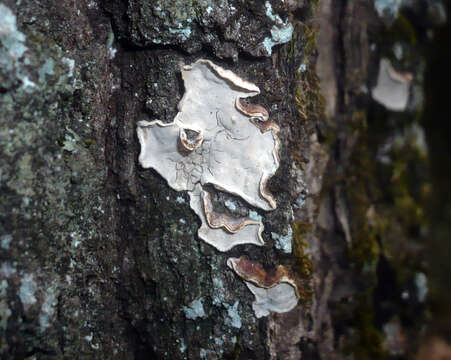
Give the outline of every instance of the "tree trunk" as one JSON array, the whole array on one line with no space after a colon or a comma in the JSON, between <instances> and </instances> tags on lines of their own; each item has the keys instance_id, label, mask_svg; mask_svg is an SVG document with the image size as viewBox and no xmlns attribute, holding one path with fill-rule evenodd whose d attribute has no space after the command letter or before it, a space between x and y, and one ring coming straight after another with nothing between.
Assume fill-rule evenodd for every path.
<instances>
[{"instance_id":1,"label":"tree trunk","mask_svg":"<svg viewBox=\"0 0 451 360\"><path fill-rule=\"evenodd\" d=\"M413 358L425 320L426 266L422 258L427 229L423 214L429 191L426 170L428 154L419 120L424 65L421 10L427 3L416 3L405 13L379 15L373 1L238 1L147 1L139 0L27 1L0 0L0 259L0 326L2 359L402 359ZM136 133L138 120L172 122L186 89L181 76L181 64L190 64L204 58L259 86L261 93L250 102L262 104L280 129L280 167L267 184L277 203L276 210L266 211L244 204L264 220L263 246L240 245L222 253L197 236L201 222L190 207L189 192L173 190L162 175L139 164L140 145ZM255 299L243 280L226 265L228 259L244 256L269 270L283 264L294 275L298 289L298 304L293 310L256 318L252 304ZM376 87L380 58L389 58L396 73L409 72L410 97L405 111L391 111L376 101L371 90ZM213 196L229 196L214 188Z\"/></svg>"}]
</instances>

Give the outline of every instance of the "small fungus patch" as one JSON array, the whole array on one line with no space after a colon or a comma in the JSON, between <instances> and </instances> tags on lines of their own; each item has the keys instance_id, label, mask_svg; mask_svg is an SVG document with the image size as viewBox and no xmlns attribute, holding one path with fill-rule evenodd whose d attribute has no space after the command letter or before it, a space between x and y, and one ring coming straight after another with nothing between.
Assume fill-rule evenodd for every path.
<instances>
[{"instance_id":1,"label":"small fungus patch","mask_svg":"<svg viewBox=\"0 0 451 360\"><path fill-rule=\"evenodd\" d=\"M395 70L388 59L381 59L376 87L372 89L372 98L378 102L389 110L396 111L404 111L407 107L410 89L410 84L412 80L412 74L399 72Z\"/></svg>"},{"instance_id":2,"label":"small fungus patch","mask_svg":"<svg viewBox=\"0 0 451 360\"><path fill-rule=\"evenodd\" d=\"M284 313L290 311L297 305L299 297L297 284L293 274L288 269L281 265L271 271L266 271L260 263L248 260L245 256L240 258L228 258L227 265L239 276L244 280L248 288L255 295L255 300L252 305L255 314L257 318L269 315L270 312Z\"/></svg>"}]
</instances>

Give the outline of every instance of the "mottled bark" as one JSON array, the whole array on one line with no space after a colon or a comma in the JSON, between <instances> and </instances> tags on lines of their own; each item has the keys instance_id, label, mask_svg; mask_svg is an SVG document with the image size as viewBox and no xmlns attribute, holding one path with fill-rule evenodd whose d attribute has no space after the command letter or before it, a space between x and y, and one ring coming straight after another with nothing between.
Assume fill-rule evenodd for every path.
<instances>
[{"instance_id":1,"label":"mottled bark","mask_svg":"<svg viewBox=\"0 0 451 360\"><path fill-rule=\"evenodd\" d=\"M428 196L427 154L418 120L421 106L423 24L418 19L419 9L428 3L415 3L406 15L400 14L388 27L370 0L305 2L301 1L144 1L140 0L18 1L0 0L0 155L0 352L5 359L88 359L386 359L413 358L424 321L424 279L427 266L422 260L423 246L428 230L422 216ZM241 245L222 253L198 238L199 219L189 207L189 194L172 190L159 174L138 164L139 145L135 128L139 120L173 121L185 89L180 74L180 63L190 64L200 58L208 59L256 84L262 92L252 102L262 104L280 128L280 167L268 185L279 206L273 212L254 209L263 218L265 246ZM253 297L243 281L226 266L227 259L244 255L268 268L283 264L295 274L300 291L299 305L289 312L256 319L252 306ZM415 75L408 109L400 114L388 110L371 99L380 57L389 57L397 69ZM279 243L281 238L292 243L292 253L283 252ZM189 307L193 301L204 309L194 317ZM398 59L392 48L400 42L404 54Z\"/></svg>"}]
</instances>

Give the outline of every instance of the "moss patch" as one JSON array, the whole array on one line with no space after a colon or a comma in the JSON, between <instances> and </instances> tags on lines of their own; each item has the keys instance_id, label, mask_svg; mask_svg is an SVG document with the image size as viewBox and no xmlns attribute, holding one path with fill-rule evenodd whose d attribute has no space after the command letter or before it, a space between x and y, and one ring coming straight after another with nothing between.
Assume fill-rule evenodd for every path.
<instances>
[{"instance_id":1,"label":"moss patch","mask_svg":"<svg viewBox=\"0 0 451 360\"><path fill-rule=\"evenodd\" d=\"M306 252L308 246L305 237L311 230L311 224L302 222L292 223L293 231L293 236L292 253L295 259L293 268L295 271L298 278L299 286L300 299L304 304L308 305L311 301L313 294L313 288L311 280L314 269L314 265L312 260Z\"/></svg>"}]
</instances>

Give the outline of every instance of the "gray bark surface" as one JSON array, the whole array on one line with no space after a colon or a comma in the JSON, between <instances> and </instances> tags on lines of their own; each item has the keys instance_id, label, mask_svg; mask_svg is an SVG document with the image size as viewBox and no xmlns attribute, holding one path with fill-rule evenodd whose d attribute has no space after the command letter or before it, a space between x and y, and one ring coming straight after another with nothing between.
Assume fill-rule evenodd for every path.
<instances>
[{"instance_id":1,"label":"gray bark surface","mask_svg":"<svg viewBox=\"0 0 451 360\"><path fill-rule=\"evenodd\" d=\"M421 218L428 186L424 171L427 155L416 119L421 107L411 99L407 113L392 113L373 101L367 90L375 85L379 58L390 56L397 67L418 76L411 87L421 96L421 71L424 60L409 38L410 20L393 22L400 39L392 35L370 1L222 1L145 1L141 0L31 1L0 0L5 11L0 16L0 352L4 359L392 359L410 358L415 350L420 327L424 324L424 300L421 295L425 266L420 260L427 231ZM268 184L279 205L273 212L259 211L264 223L264 246L240 245L223 254L196 237L200 221L190 208L188 193L173 191L159 174L138 164L139 145L135 126L139 120L173 120L184 89L178 64L189 64L200 58L208 59L258 85L262 93L252 101L263 105L280 128L280 168ZM282 264L293 268L302 287L299 303L291 312L256 319L252 307L253 297L242 280L225 265L228 258L245 255L269 268ZM263 44L274 26L274 13L294 29L291 40L273 47L270 55ZM192 301L201 299L206 316L190 320L184 310ZM293 252L288 255L276 247L277 237L291 236ZM405 47L403 60L397 60L390 50L397 41ZM389 163L379 160L382 155L390 157Z\"/></svg>"}]
</instances>

